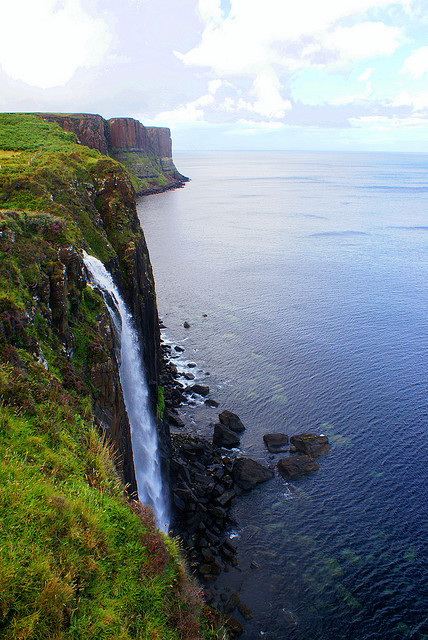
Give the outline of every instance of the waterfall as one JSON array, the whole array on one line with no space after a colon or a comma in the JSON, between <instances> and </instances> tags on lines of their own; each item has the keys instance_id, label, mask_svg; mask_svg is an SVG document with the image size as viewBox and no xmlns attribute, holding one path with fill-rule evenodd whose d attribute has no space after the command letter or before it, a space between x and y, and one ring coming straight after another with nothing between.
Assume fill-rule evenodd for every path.
<instances>
[{"instance_id":1,"label":"waterfall","mask_svg":"<svg viewBox=\"0 0 428 640\"><path fill-rule=\"evenodd\" d=\"M133 324L132 316L129 312L111 276L100 261L84 252L84 262L92 280L92 284L100 288L120 342L119 370L125 405L130 424L135 471L140 502L150 505L153 509L158 527L166 533L168 529L168 508L163 492L158 450L158 441L156 424L150 408L148 386L139 346L138 336Z\"/></svg>"}]
</instances>

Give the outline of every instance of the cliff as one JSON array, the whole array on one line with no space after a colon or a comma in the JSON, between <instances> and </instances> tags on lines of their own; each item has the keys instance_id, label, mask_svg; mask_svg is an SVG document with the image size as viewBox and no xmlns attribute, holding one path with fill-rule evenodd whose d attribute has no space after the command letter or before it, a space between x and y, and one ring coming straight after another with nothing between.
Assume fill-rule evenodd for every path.
<instances>
[{"instance_id":1,"label":"cliff","mask_svg":"<svg viewBox=\"0 0 428 640\"><path fill-rule=\"evenodd\" d=\"M97 114L62 114L40 113L45 121L59 124L64 130L75 134L78 143L99 151L114 158L127 167L134 187L138 195L153 193L182 186L188 179L180 174L174 164L172 156L172 145L171 134L169 128L146 127L137 120L130 118L113 118L107 121Z\"/></svg>"},{"instance_id":2,"label":"cliff","mask_svg":"<svg viewBox=\"0 0 428 640\"><path fill-rule=\"evenodd\" d=\"M175 545L155 530L149 511L125 498L124 482L132 496L136 488L129 428L115 356L115 334L101 295L89 286L81 249L100 258L109 268L135 316L152 391L152 402L156 403L159 360L159 333L154 284L147 248L136 214L135 192L126 170L112 158L75 140L76 130L70 133L36 115L0 114L0 580L0 636L4 638L119 638L160 637L174 640L216 637L201 612L202 603L195 587L190 583ZM106 127L98 115L88 119L67 117L67 123L96 145L105 137Z\"/></svg>"}]
</instances>

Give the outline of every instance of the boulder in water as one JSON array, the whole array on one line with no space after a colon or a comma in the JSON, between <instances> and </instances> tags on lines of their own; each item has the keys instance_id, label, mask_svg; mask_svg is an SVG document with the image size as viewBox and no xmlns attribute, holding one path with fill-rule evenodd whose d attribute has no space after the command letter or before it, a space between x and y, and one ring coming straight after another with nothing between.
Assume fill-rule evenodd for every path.
<instances>
[{"instance_id":1,"label":"boulder in water","mask_svg":"<svg viewBox=\"0 0 428 640\"><path fill-rule=\"evenodd\" d=\"M327 453L330 447L327 436L308 433L296 434L298 435L291 436L290 441L297 451L312 457L317 457L326 453Z\"/></svg>"},{"instance_id":2,"label":"boulder in water","mask_svg":"<svg viewBox=\"0 0 428 640\"><path fill-rule=\"evenodd\" d=\"M217 423L214 426L213 443L215 446L230 448L234 447L240 443L240 439L238 435L233 431L223 424Z\"/></svg>"},{"instance_id":3,"label":"boulder in water","mask_svg":"<svg viewBox=\"0 0 428 640\"><path fill-rule=\"evenodd\" d=\"M193 384L191 388L191 391L201 396L207 396L209 392L209 386L197 384Z\"/></svg>"},{"instance_id":4,"label":"boulder in water","mask_svg":"<svg viewBox=\"0 0 428 640\"><path fill-rule=\"evenodd\" d=\"M226 426L231 430L238 433L244 432L245 428L239 417L234 413L229 410L224 410L219 416L220 423L224 424Z\"/></svg>"},{"instance_id":5,"label":"boulder in water","mask_svg":"<svg viewBox=\"0 0 428 640\"><path fill-rule=\"evenodd\" d=\"M242 457L236 459L233 466L232 475L235 482L239 487L246 490L253 489L258 484L266 481L270 479L274 476L274 472L270 469L262 465L256 461L249 458Z\"/></svg>"},{"instance_id":6,"label":"boulder in water","mask_svg":"<svg viewBox=\"0 0 428 640\"><path fill-rule=\"evenodd\" d=\"M318 464L309 455L299 455L283 458L277 462L277 467L279 472L285 475L289 478L314 472L319 468Z\"/></svg>"},{"instance_id":7,"label":"boulder in water","mask_svg":"<svg viewBox=\"0 0 428 640\"><path fill-rule=\"evenodd\" d=\"M289 440L288 435L281 433L273 433L271 434L265 434L263 437L264 442L269 452L274 453L282 452L287 450Z\"/></svg>"}]
</instances>

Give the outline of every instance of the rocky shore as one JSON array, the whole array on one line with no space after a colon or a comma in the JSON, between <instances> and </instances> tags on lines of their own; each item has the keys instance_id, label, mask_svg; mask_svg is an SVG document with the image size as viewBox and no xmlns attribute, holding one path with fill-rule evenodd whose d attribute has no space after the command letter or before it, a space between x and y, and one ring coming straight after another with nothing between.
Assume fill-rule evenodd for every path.
<instances>
[{"instance_id":1,"label":"rocky shore","mask_svg":"<svg viewBox=\"0 0 428 640\"><path fill-rule=\"evenodd\" d=\"M268 467L241 455L239 451L240 437L246 429L238 415L229 410L224 410L218 414L218 422L211 424L213 436L211 441L186 429L178 409L193 402L196 396L208 406L215 407L220 403L210 397L210 387L195 382L195 376L191 371L196 369L196 363L187 364L189 371L180 372L174 362L177 354L183 354L184 348L163 343L161 347L163 358L161 381L164 392L164 418L171 428L170 480L171 500L173 514L171 532L179 538L191 570L203 585L206 600L225 615L229 631L234 638L243 634L243 624L252 618L252 611L241 600L237 593L216 593L216 580L223 572L227 573L233 568L240 571L233 531L239 526L232 514L234 503L242 493L250 491L258 485L274 477L276 465L279 474L289 478L312 472L319 468L314 458L327 452L329 448L326 436L314 434L298 434L289 438L285 433L264 434L263 439L272 461ZM275 465L274 456L286 452L290 455L279 459ZM230 615L238 612L242 618L242 622Z\"/></svg>"}]
</instances>

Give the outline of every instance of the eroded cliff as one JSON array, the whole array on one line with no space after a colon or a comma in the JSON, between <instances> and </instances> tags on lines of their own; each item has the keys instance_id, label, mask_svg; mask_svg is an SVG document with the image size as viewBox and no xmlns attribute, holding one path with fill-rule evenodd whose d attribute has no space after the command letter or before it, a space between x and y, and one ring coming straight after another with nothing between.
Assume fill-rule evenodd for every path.
<instances>
[{"instance_id":1,"label":"eroded cliff","mask_svg":"<svg viewBox=\"0 0 428 640\"><path fill-rule=\"evenodd\" d=\"M137 194L142 195L179 187L188 180L175 167L172 155L172 142L170 130L165 127L146 127L140 122L132 118L113 118L107 121L97 114L61 114L41 113L44 121L57 123L66 131L74 133L79 143L114 158L126 166Z\"/></svg>"}]
</instances>

